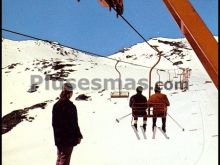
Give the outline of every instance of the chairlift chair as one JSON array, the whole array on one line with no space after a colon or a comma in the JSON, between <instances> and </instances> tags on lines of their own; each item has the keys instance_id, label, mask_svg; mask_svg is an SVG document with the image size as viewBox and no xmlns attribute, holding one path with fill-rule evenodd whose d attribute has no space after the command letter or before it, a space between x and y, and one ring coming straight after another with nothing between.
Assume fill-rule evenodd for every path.
<instances>
[{"instance_id":1,"label":"chairlift chair","mask_svg":"<svg viewBox=\"0 0 220 165\"><path fill-rule=\"evenodd\" d=\"M119 62L118 60L116 64L115 63L115 68L119 75L119 80L118 87L119 91L117 91L111 92L111 98L128 98L129 96L129 92L125 91L121 91L121 74L117 68L117 66Z\"/></svg>"},{"instance_id":2,"label":"chairlift chair","mask_svg":"<svg viewBox=\"0 0 220 165\"><path fill-rule=\"evenodd\" d=\"M163 84L160 80L160 76L159 71L163 71L165 70L157 69L157 71L156 71L158 75L159 79L158 83L156 84L160 87L164 86L163 85Z\"/></svg>"},{"instance_id":3,"label":"chairlift chair","mask_svg":"<svg viewBox=\"0 0 220 165\"><path fill-rule=\"evenodd\" d=\"M170 74L169 70L166 72L168 72L168 76L169 76L168 82L170 82L171 84L172 81L170 77L171 77Z\"/></svg>"},{"instance_id":4,"label":"chairlift chair","mask_svg":"<svg viewBox=\"0 0 220 165\"><path fill-rule=\"evenodd\" d=\"M177 74L176 73L176 69L174 69L174 77L172 78L178 78Z\"/></svg>"},{"instance_id":5,"label":"chairlift chair","mask_svg":"<svg viewBox=\"0 0 220 165\"><path fill-rule=\"evenodd\" d=\"M147 104L147 102L143 103L133 103L132 108L132 115L134 118L137 117L147 117L147 111L146 111L148 107Z\"/></svg>"},{"instance_id":6,"label":"chairlift chair","mask_svg":"<svg viewBox=\"0 0 220 165\"><path fill-rule=\"evenodd\" d=\"M192 55L190 53L190 58L185 61L191 61Z\"/></svg>"},{"instance_id":7,"label":"chairlift chair","mask_svg":"<svg viewBox=\"0 0 220 165\"><path fill-rule=\"evenodd\" d=\"M163 103L148 103L148 117L166 117L167 113L167 108L165 104Z\"/></svg>"},{"instance_id":8,"label":"chairlift chair","mask_svg":"<svg viewBox=\"0 0 220 165\"><path fill-rule=\"evenodd\" d=\"M183 82L182 84L183 80L184 69L182 69L182 72L177 74L180 76L180 81L179 79L180 84L180 88L182 91L183 87Z\"/></svg>"},{"instance_id":9,"label":"chairlift chair","mask_svg":"<svg viewBox=\"0 0 220 165\"><path fill-rule=\"evenodd\" d=\"M148 103L150 104L144 103L134 103L132 106L132 119L131 123L133 120L133 118L138 117L143 117L147 118L150 117L155 118L159 117L163 118L161 117L166 117L167 113L167 107L162 103Z\"/></svg>"}]
</instances>

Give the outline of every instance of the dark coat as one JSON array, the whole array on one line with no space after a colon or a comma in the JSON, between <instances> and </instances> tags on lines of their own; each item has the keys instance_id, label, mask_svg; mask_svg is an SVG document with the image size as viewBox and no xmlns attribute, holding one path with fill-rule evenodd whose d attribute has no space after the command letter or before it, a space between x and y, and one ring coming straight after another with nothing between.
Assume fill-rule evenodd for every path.
<instances>
[{"instance_id":1,"label":"dark coat","mask_svg":"<svg viewBox=\"0 0 220 165\"><path fill-rule=\"evenodd\" d=\"M134 95L130 98L129 106L132 108L132 115L135 117L140 116L138 117L142 116L145 116L146 114L147 102L147 98L140 93L138 93Z\"/></svg>"},{"instance_id":2,"label":"dark coat","mask_svg":"<svg viewBox=\"0 0 220 165\"><path fill-rule=\"evenodd\" d=\"M78 144L78 140L83 138L79 128L78 123L77 110L75 105L68 99L62 101L60 100L58 101L54 104L52 114L52 123L54 134L55 145L58 146L74 146Z\"/></svg>"}]
</instances>

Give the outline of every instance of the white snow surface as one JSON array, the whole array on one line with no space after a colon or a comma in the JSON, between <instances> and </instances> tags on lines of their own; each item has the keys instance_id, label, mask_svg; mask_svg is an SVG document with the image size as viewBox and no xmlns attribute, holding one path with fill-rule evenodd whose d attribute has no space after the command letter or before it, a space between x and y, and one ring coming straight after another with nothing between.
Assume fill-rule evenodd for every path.
<instances>
[{"instance_id":1,"label":"white snow surface","mask_svg":"<svg viewBox=\"0 0 220 165\"><path fill-rule=\"evenodd\" d=\"M109 89L100 92L104 87L102 83L100 89L92 89L91 83L96 77L102 80L112 78L117 80L118 74L114 68L116 61L111 60L104 58L91 56L78 51L48 43L41 41L14 41L6 39L2 39L2 87L3 91L2 96L2 117L7 114L15 110L22 109L44 101L51 100L44 109L37 108L29 111L28 116L35 119L31 122L24 120L10 131L2 135L2 165L48 165L55 164L56 160L56 147L54 144L52 125L52 107L61 91L52 88L52 81L47 82L43 80L36 92L31 93L27 92L31 84L31 75L38 75L45 79L45 72L50 73L56 72L50 68L52 67L42 68L42 61L51 63L57 61L62 61L63 64L74 64L74 66L64 68L76 70L68 74L68 79L73 78L77 81L83 78L89 79L90 86L88 90L84 90L77 88L74 90L74 94L71 100L77 106L79 124L83 137L81 144L74 147L71 159L71 164L80 165L175 165L217 165L218 161L218 91L213 83L204 83L211 80L210 78L186 39L152 38L148 43L155 45L167 56L172 53L173 48L180 50L182 54L175 53L169 57L172 62L182 61L181 67L188 67L192 69L189 81L189 90L183 92L179 89L165 90L161 91L167 95L171 105L168 109L168 113L186 130L182 131L178 125L167 115L167 134L171 139L166 139L159 130L156 133L156 138L152 140L152 119L148 117L146 135L148 139L144 139L141 133L140 126L138 132L141 139L137 139L131 127L131 116L121 119L119 123L115 120L131 112L129 105L129 98L110 99L110 93L115 90ZM146 66L151 68L158 58L155 51L150 48L146 43L139 43L109 57ZM142 78L148 79L150 69L119 62L118 67L122 75L122 82L129 78L135 79L135 85L138 85L138 80ZM172 65L172 63L162 57L161 62L155 67L161 69L168 69L174 82L174 70L178 68ZM85 94L92 97L87 101L76 101L75 98L80 94ZM179 42L184 48L172 46L159 41ZM168 71L160 73L160 79L164 81L168 80ZM152 73L152 84L159 80L155 69ZM142 92L148 99L148 88ZM19 62L13 69L9 69L8 66ZM135 92L135 88L129 91L131 97ZM142 125L142 119L138 119L138 126ZM161 127L161 119L158 119L157 125ZM59 87L58 80L56 82Z\"/></svg>"}]
</instances>

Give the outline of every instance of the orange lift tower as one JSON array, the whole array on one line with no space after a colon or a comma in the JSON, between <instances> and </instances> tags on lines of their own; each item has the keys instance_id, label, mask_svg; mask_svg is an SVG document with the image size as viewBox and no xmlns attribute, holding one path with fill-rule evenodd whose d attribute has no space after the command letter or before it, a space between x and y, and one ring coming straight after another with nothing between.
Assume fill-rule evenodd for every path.
<instances>
[{"instance_id":1,"label":"orange lift tower","mask_svg":"<svg viewBox=\"0 0 220 165\"><path fill-rule=\"evenodd\" d=\"M188 0L163 0L164 3L172 15L177 24L182 32L185 36L188 41L198 57L204 67L214 83L217 89L218 89L218 44L212 34L207 27L191 4Z\"/></svg>"}]
</instances>

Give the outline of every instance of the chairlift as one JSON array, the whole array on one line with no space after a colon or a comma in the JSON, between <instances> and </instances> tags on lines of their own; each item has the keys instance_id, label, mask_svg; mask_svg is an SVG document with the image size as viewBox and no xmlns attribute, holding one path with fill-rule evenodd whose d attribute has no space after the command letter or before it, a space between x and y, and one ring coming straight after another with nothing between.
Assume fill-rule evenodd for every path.
<instances>
[{"instance_id":1,"label":"chairlift","mask_svg":"<svg viewBox=\"0 0 220 165\"><path fill-rule=\"evenodd\" d=\"M115 63L115 68L119 75L118 86L119 91L117 91L111 92L111 98L128 98L129 96L129 92L125 91L121 91L121 74L117 68L117 66L119 62L118 59L116 65Z\"/></svg>"},{"instance_id":2,"label":"chairlift","mask_svg":"<svg viewBox=\"0 0 220 165\"><path fill-rule=\"evenodd\" d=\"M189 74L189 68L185 68L183 71L183 77L181 85L182 83L182 88L185 92L188 88L188 84Z\"/></svg>"},{"instance_id":3,"label":"chairlift","mask_svg":"<svg viewBox=\"0 0 220 165\"><path fill-rule=\"evenodd\" d=\"M133 120L133 118L138 117L142 117L146 118L151 117L166 117L167 113L167 109L165 105L162 103L151 103L147 104L147 102L145 103L134 103L132 106L132 119L131 123Z\"/></svg>"},{"instance_id":4,"label":"chairlift","mask_svg":"<svg viewBox=\"0 0 220 165\"><path fill-rule=\"evenodd\" d=\"M184 73L184 69L181 69L183 70L179 70L183 72L177 74L180 76L180 83L182 81L182 77Z\"/></svg>"},{"instance_id":5,"label":"chairlift","mask_svg":"<svg viewBox=\"0 0 220 165\"><path fill-rule=\"evenodd\" d=\"M146 101L145 103L133 103L131 109L132 107L132 116L133 118L138 117L147 117L147 110L148 106Z\"/></svg>"},{"instance_id":6,"label":"chairlift","mask_svg":"<svg viewBox=\"0 0 220 165\"><path fill-rule=\"evenodd\" d=\"M190 78L191 75L192 69L189 68L189 72L188 75Z\"/></svg>"},{"instance_id":7,"label":"chairlift","mask_svg":"<svg viewBox=\"0 0 220 165\"><path fill-rule=\"evenodd\" d=\"M169 70L167 71L169 76L168 82L172 82L170 78L171 77L170 74Z\"/></svg>"},{"instance_id":8,"label":"chairlift","mask_svg":"<svg viewBox=\"0 0 220 165\"><path fill-rule=\"evenodd\" d=\"M190 53L190 58L185 61L191 61L192 55Z\"/></svg>"},{"instance_id":9,"label":"chairlift","mask_svg":"<svg viewBox=\"0 0 220 165\"><path fill-rule=\"evenodd\" d=\"M163 103L148 103L148 111L147 109L148 113L148 117L166 117L167 113L167 108L165 104Z\"/></svg>"},{"instance_id":10,"label":"chairlift","mask_svg":"<svg viewBox=\"0 0 220 165\"><path fill-rule=\"evenodd\" d=\"M157 85L161 87L162 85L163 87L163 84L160 80L160 76L159 71L165 71L161 69L157 69L157 71L156 71L158 75L159 79L159 82L158 80Z\"/></svg>"},{"instance_id":11,"label":"chairlift","mask_svg":"<svg viewBox=\"0 0 220 165\"><path fill-rule=\"evenodd\" d=\"M178 78L176 71L176 69L174 69L174 77L172 78Z\"/></svg>"},{"instance_id":12,"label":"chairlift","mask_svg":"<svg viewBox=\"0 0 220 165\"><path fill-rule=\"evenodd\" d=\"M182 84L183 79L184 69L182 67L182 72L177 74L180 76L180 82L179 80L180 84L180 88L182 91L183 87L183 82Z\"/></svg>"},{"instance_id":13,"label":"chairlift","mask_svg":"<svg viewBox=\"0 0 220 165\"><path fill-rule=\"evenodd\" d=\"M186 68L186 77L189 78L191 73L190 73L192 69L188 68Z\"/></svg>"}]
</instances>

